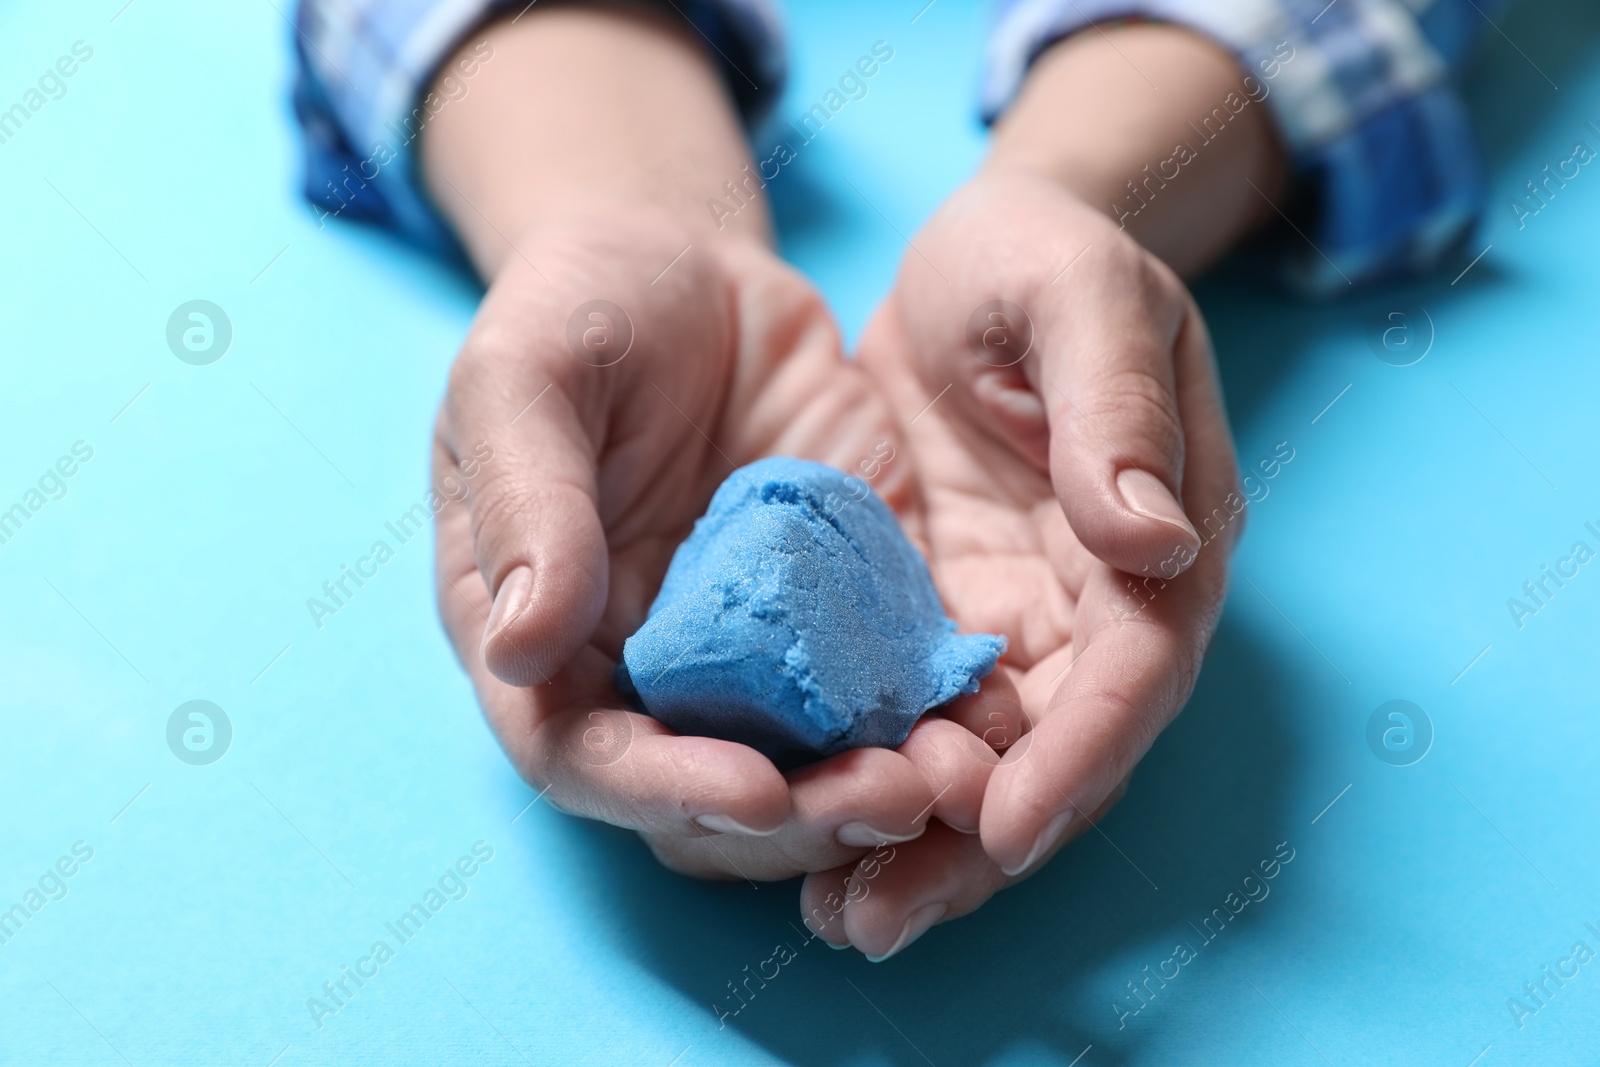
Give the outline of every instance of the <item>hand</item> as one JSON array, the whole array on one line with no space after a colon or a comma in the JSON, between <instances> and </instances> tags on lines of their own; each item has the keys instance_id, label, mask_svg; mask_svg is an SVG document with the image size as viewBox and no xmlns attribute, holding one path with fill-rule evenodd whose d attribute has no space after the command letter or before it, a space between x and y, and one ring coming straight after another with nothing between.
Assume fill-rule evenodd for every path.
<instances>
[{"instance_id":1,"label":"hand","mask_svg":"<svg viewBox=\"0 0 1600 1067\"><path fill-rule=\"evenodd\" d=\"M947 608L964 630L1004 633L1010 643L1004 662L980 695L994 710L1012 704L1030 731L1020 736L997 721L983 736L1006 753L987 782L978 837L937 830L896 849L893 863L865 861L808 877L802 908L850 891L840 935L875 957L900 949L929 925L971 912L999 889L1037 869L1064 841L1084 832L1116 801L1133 768L1189 695L1223 603L1229 552L1244 523L1231 444L1204 324L1178 278L1101 215L1046 179L990 170L953 196L911 243L894 290L862 341L861 362L883 383L917 457L908 510ZM974 311L996 299L1020 306L995 318ZM1205 516L1199 534L1186 516Z\"/></svg>"},{"instance_id":2,"label":"hand","mask_svg":"<svg viewBox=\"0 0 1600 1067\"><path fill-rule=\"evenodd\" d=\"M768 454L796 454L852 471L874 456L877 492L903 508L912 472L892 415L863 370L841 359L839 335L814 290L759 242L685 229L664 212L641 208L572 215L525 235L503 262L454 367L436 430L435 484L471 486L466 504L447 507L438 516L437 592L445 624L498 738L524 778L560 809L638 831L663 863L681 872L710 877L773 879L852 863L871 846L918 836L933 816L972 830L993 758L972 758L977 738L949 718L928 717L900 750L858 749L784 775L752 748L707 737L680 736L620 702L612 681L623 641L642 623L671 557L722 480L736 467ZM596 298L623 311L576 317L575 309Z\"/></svg>"}]
</instances>

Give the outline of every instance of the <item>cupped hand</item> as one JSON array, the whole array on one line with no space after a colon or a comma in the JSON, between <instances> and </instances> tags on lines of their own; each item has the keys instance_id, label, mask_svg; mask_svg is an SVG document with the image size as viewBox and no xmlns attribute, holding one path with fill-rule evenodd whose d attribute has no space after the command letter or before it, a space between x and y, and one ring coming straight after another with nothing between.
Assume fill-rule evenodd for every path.
<instances>
[{"instance_id":1,"label":"cupped hand","mask_svg":"<svg viewBox=\"0 0 1600 1067\"><path fill-rule=\"evenodd\" d=\"M986 785L977 837L937 830L895 850L892 863L873 857L808 877L802 910L848 900L828 939L880 957L898 950L932 924L970 912L1001 888L1032 872L1062 843L1089 830L1119 797L1133 768L1189 696L1223 604L1229 552L1244 522L1233 451L1205 326L1181 282L1112 223L1050 182L1024 175L984 173L955 195L911 243L894 289L862 340L860 360L886 389L917 459L905 504L947 608L964 630L1003 633L1010 649L980 695L992 710L1011 705L1028 732L972 724L994 747L1006 750Z\"/></svg>"},{"instance_id":2,"label":"cupped hand","mask_svg":"<svg viewBox=\"0 0 1600 1067\"><path fill-rule=\"evenodd\" d=\"M471 486L465 502L442 509L437 521L437 581L441 615L494 731L520 773L559 809L639 831L664 864L706 877L770 879L845 865L879 843L909 840L935 816L974 830L992 759L972 758L974 736L948 719L928 718L900 750L854 750L784 775L752 748L707 737L680 736L621 702L612 680L623 642L642 623L672 555L730 471L765 455L788 454L823 461L867 479L891 506L903 507L912 472L894 418L865 371L841 358L839 335L813 288L762 245L680 226L665 215L641 210L577 216L521 237L489 290L452 372L435 432L435 483Z\"/></svg>"}]
</instances>

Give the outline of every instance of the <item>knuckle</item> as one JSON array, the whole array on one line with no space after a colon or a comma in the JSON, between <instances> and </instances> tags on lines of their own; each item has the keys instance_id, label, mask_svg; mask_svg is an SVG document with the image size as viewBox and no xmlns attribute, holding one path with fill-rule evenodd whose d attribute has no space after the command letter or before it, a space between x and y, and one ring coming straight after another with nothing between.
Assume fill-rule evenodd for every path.
<instances>
[{"instance_id":1,"label":"knuckle","mask_svg":"<svg viewBox=\"0 0 1600 1067\"><path fill-rule=\"evenodd\" d=\"M1125 282L1130 279L1142 287L1152 275L1148 269L1149 254L1138 243L1121 231L1118 231L1118 238L1110 244L1107 250L1108 266Z\"/></svg>"},{"instance_id":2,"label":"knuckle","mask_svg":"<svg viewBox=\"0 0 1600 1067\"><path fill-rule=\"evenodd\" d=\"M1163 261L1145 252L1141 258L1138 270L1139 281L1143 291L1153 301L1175 318L1174 326L1185 310L1188 295L1186 288L1178 277Z\"/></svg>"},{"instance_id":3,"label":"knuckle","mask_svg":"<svg viewBox=\"0 0 1600 1067\"><path fill-rule=\"evenodd\" d=\"M473 512L473 530L475 539L486 530L498 529L527 511L530 495L518 490L506 478L480 486L474 503Z\"/></svg>"},{"instance_id":4,"label":"knuckle","mask_svg":"<svg viewBox=\"0 0 1600 1067\"><path fill-rule=\"evenodd\" d=\"M1177 680L1174 676L1172 686L1147 707L1140 707L1122 694L1107 694L1119 707L1117 718L1121 719L1127 728L1121 737L1108 739L1108 750L1113 754L1108 763L1124 774L1137 764L1177 713L1181 703L1172 701L1171 689L1175 689Z\"/></svg>"},{"instance_id":5,"label":"knuckle","mask_svg":"<svg viewBox=\"0 0 1600 1067\"><path fill-rule=\"evenodd\" d=\"M1138 301L1154 311L1154 319L1175 333L1182 320L1189 293L1179 277L1161 260L1147 251L1144 247L1129 239L1119 245L1115 262L1120 274L1120 281Z\"/></svg>"},{"instance_id":6,"label":"knuckle","mask_svg":"<svg viewBox=\"0 0 1600 1067\"><path fill-rule=\"evenodd\" d=\"M481 420L485 400L496 402L525 390L531 337L535 331L529 325L497 320L491 322L480 319L458 353L448 372L444 402L444 418L457 429Z\"/></svg>"},{"instance_id":7,"label":"knuckle","mask_svg":"<svg viewBox=\"0 0 1600 1067\"><path fill-rule=\"evenodd\" d=\"M463 394L471 392L473 388L484 376L482 350L469 338L457 355L448 372L445 409L451 416L455 415L459 399Z\"/></svg>"},{"instance_id":8,"label":"knuckle","mask_svg":"<svg viewBox=\"0 0 1600 1067\"><path fill-rule=\"evenodd\" d=\"M663 834L640 834L656 860L669 870L682 876L706 879L726 877L726 872L709 862L707 854L691 840Z\"/></svg>"},{"instance_id":9,"label":"knuckle","mask_svg":"<svg viewBox=\"0 0 1600 1067\"><path fill-rule=\"evenodd\" d=\"M1119 240L1114 241L1107 251L1110 276L1116 278L1119 286L1132 288L1133 295L1165 312L1181 311L1186 288L1176 274L1163 262L1130 237L1119 231Z\"/></svg>"},{"instance_id":10,"label":"knuckle","mask_svg":"<svg viewBox=\"0 0 1600 1067\"><path fill-rule=\"evenodd\" d=\"M539 493L512 477L503 476L487 479L477 487L472 495L471 525L474 544L481 544L500 535L511 536L524 525L528 516L538 513L541 505Z\"/></svg>"},{"instance_id":11,"label":"knuckle","mask_svg":"<svg viewBox=\"0 0 1600 1067\"><path fill-rule=\"evenodd\" d=\"M1125 447L1130 444L1151 449L1155 458L1170 460L1182 456L1183 428L1170 381L1152 369L1140 367L1122 367L1107 372L1098 379L1087 402L1083 405L1086 418L1118 428L1126 435L1130 430L1133 435L1132 442L1115 442Z\"/></svg>"}]
</instances>

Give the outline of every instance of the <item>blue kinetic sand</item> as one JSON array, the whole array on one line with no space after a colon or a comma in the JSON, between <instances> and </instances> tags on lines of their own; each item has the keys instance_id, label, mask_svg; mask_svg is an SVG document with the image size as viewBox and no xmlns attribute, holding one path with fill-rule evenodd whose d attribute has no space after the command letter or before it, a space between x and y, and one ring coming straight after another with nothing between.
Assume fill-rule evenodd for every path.
<instances>
[{"instance_id":1,"label":"blue kinetic sand","mask_svg":"<svg viewBox=\"0 0 1600 1067\"><path fill-rule=\"evenodd\" d=\"M862 482L818 463L780 457L758 461L731 473L673 559L645 624L626 641L617 686L678 733L714 736L752 746L782 765L793 765L861 746L897 747L927 710L976 689L1006 648L1003 636L959 634L945 613L924 560L904 535L894 514Z\"/></svg>"}]
</instances>

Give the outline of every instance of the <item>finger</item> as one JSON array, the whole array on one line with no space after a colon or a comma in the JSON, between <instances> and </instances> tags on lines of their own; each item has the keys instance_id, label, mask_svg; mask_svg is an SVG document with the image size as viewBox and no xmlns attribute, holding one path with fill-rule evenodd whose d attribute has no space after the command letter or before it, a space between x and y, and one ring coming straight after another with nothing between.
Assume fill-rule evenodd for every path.
<instances>
[{"instance_id":1,"label":"finger","mask_svg":"<svg viewBox=\"0 0 1600 1067\"><path fill-rule=\"evenodd\" d=\"M804 925L809 934L835 949L844 949L852 947L842 919L847 905L846 894L857 863L853 861L836 867L808 874L803 882L800 897L800 908ZM873 850L867 858L896 854L899 846L885 845Z\"/></svg>"},{"instance_id":2,"label":"finger","mask_svg":"<svg viewBox=\"0 0 1600 1067\"><path fill-rule=\"evenodd\" d=\"M1199 548L1199 537L1179 502L1185 457L1184 429L1177 396L1173 349L1185 322L1187 303L1180 282L1163 266L1139 250L1120 247L1087 254L1112 263L1091 263L1075 280L1070 299L1041 304L1038 314L1040 360L1023 365L1044 401L1050 428L1049 464L1053 486L1077 537L1094 556L1132 574L1150 573Z\"/></svg>"},{"instance_id":3,"label":"finger","mask_svg":"<svg viewBox=\"0 0 1600 1067\"><path fill-rule=\"evenodd\" d=\"M458 465L476 463L479 468L471 482L472 541L477 566L485 576L493 605L482 628L481 656L498 678L516 685L537 685L547 680L588 640L606 605L609 577L606 536L597 511L595 424L598 376L575 374L576 359L566 350L558 308L517 305L491 291L454 367L440 425L441 462Z\"/></svg>"},{"instance_id":4,"label":"finger","mask_svg":"<svg viewBox=\"0 0 1600 1067\"><path fill-rule=\"evenodd\" d=\"M790 813L789 789L777 769L753 748L714 738L675 735L655 719L610 706L564 709L539 725L512 756L530 781L547 792L550 800L564 811L646 833L703 836L705 831L733 836L773 834L786 824ZM544 696L543 688L520 693ZM586 649L579 658L598 655Z\"/></svg>"},{"instance_id":5,"label":"finger","mask_svg":"<svg viewBox=\"0 0 1600 1067\"><path fill-rule=\"evenodd\" d=\"M902 951L933 925L966 915L985 903L993 894L1020 879L1005 874L984 851L980 840L937 826L915 842L895 847L891 855L880 850L862 859L838 887L831 882L819 886L843 901L844 935L874 962L880 962ZM1126 779L1089 819L1097 823L1126 790ZM1074 834L1065 835L1056 848L1090 828L1087 820ZM824 926L822 935L837 945L838 933Z\"/></svg>"},{"instance_id":6,"label":"finger","mask_svg":"<svg viewBox=\"0 0 1600 1067\"><path fill-rule=\"evenodd\" d=\"M977 833L981 806L988 779L999 758L983 740L963 726L942 717L928 716L918 722L905 742L897 750L916 767L933 793L931 816L968 835Z\"/></svg>"},{"instance_id":7,"label":"finger","mask_svg":"<svg viewBox=\"0 0 1600 1067\"><path fill-rule=\"evenodd\" d=\"M935 924L970 913L1011 881L986 854L979 839L936 824L919 841L897 846L889 857L868 856L853 870L845 888L844 930L850 942L873 962L881 962L902 951Z\"/></svg>"},{"instance_id":8,"label":"finger","mask_svg":"<svg viewBox=\"0 0 1600 1067\"><path fill-rule=\"evenodd\" d=\"M732 835L766 835L784 826L790 815L790 787L776 767L753 748L714 738L676 735L655 719L616 707L604 694L611 667L609 659L587 648L548 685L531 688L508 687L479 668L479 694L492 726L519 772L555 806L567 812L643 832L696 836L703 830Z\"/></svg>"},{"instance_id":9,"label":"finger","mask_svg":"<svg viewBox=\"0 0 1600 1067\"><path fill-rule=\"evenodd\" d=\"M898 752L880 748L855 749L791 772L788 777L793 808L789 822L773 840L812 870L836 864L859 853L859 849L908 840L922 834L933 811L934 792L914 763ZM858 851L851 853L838 852L839 846Z\"/></svg>"},{"instance_id":10,"label":"finger","mask_svg":"<svg viewBox=\"0 0 1600 1067\"><path fill-rule=\"evenodd\" d=\"M1125 575L1105 567L1090 579L1079 602L1079 627L1073 636L1077 655L1033 730L1000 761L986 790L980 830L987 853L1007 871L1019 872L1037 865L1073 827L1087 818L1126 776L1189 697L1225 594L1228 554L1242 524L1242 502L1234 513L1231 503L1238 499L1234 460L1209 351L1196 319L1195 332L1179 339L1180 400L1192 451L1184 486L1185 504L1196 513L1212 513L1222 525L1201 547L1184 575L1135 584Z\"/></svg>"},{"instance_id":11,"label":"finger","mask_svg":"<svg viewBox=\"0 0 1600 1067\"><path fill-rule=\"evenodd\" d=\"M788 820L771 836L680 834L677 841L657 843L658 853L674 857L668 864L683 869L731 869L750 879L779 879L853 863L868 848L911 840L924 832L934 809L934 792L913 762L895 750L868 748L854 750L789 774L791 810Z\"/></svg>"},{"instance_id":12,"label":"finger","mask_svg":"<svg viewBox=\"0 0 1600 1067\"><path fill-rule=\"evenodd\" d=\"M1002 752L1021 737L1030 727L1016 680L1021 673L1002 662L982 683L978 692L961 696L938 710L937 714L961 726L995 752Z\"/></svg>"}]
</instances>

